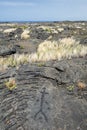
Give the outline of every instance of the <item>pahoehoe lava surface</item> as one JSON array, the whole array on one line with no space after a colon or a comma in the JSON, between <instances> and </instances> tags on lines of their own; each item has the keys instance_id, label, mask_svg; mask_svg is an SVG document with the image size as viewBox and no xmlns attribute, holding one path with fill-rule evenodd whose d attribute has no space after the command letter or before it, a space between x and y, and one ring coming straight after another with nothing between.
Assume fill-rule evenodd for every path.
<instances>
[{"instance_id":1,"label":"pahoehoe lava surface","mask_svg":"<svg viewBox=\"0 0 87 130\"><path fill-rule=\"evenodd\" d=\"M1 64L4 58L14 57L16 53L20 55L36 53L39 45L40 44L46 41L53 43L65 38L67 39L70 38L70 39L74 38L77 43L78 40L80 45L84 45L84 48L87 47L87 22L71 22L65 21L67 22L40 23L0 23L0 56L1 60L0 65L3 68L0 68L0 130L87 130L87 59L87 55L78 57L74 57L71 59L63 59L60 61L56 60L47 62L24 63L26 64L19 63L21 64L16 66L11 67L9 64L5 70L5 64ZM17 88L16 88L11 91L7 88L5 84L11 78L15 79L16 84ZM86 84L84 90L79 91L77 85L77 81L81 81ZM74 86L73 92L68 90L69 86ZM83 52L84 54L84 49Z\"/></svg>"},{"instance_id":2,"label":"pahoehoe lava surface","mask_svg":"<svg viewBox=\"0 0 87 130\"><path fill-rule=\"evenodd\" d=\"M70 84L75 84L78 79L83 80L86 84L87 82L87 59L86 57L84 58L75 58L71 60L55 61L46 62L46 63L40 67L38 63L22 65L17 69L15 68L10 68L10 69L3 72L0 72L0 84L2 85L0 88L0 130L87 130L87 90L83 90L83 94L81 99L79 94L78 96L78 91L75 90L75 93L69 94L67 91L66 87ZM4 83L6 79L9 79L9 77L15 77L17 85L17 88L15 89L11 92L5 87L3 83Z\"/></svg>"}]
</instances>

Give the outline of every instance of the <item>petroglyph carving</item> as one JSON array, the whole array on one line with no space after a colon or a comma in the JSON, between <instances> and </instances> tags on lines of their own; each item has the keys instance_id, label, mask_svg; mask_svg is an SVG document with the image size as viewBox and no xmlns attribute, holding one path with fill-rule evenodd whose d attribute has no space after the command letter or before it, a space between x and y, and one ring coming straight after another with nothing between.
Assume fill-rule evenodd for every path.
<instances>
[{"instance_id":1,"label":"petroglyph carving","mask_svg":"<svg viewBox=\"0 0 87 130\"><path fill-rule=\"evenodd\" d=\"M44 103L48 104L47 103L45 100L45 95L49 93L46 92L46 90L45 86L41 92L41 98L40 103L40 107L39 111L35 114L34 119L36 119L38 115L38 114L42 114L45 120L48 121L48 119L44 111Z\"/></svg>"}]
</instances>

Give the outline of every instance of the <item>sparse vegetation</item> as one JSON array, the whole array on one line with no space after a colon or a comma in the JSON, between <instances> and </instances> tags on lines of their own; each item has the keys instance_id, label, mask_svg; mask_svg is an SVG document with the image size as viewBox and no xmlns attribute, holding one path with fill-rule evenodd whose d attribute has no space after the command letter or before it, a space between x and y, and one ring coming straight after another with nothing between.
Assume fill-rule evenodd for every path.
<instances>
[{"instance_id":1,"label":"sparse vegetation","mask_svg":"<svg viewBox=\"0 0 87 130\"><path fill-rule=\"evenodd\" d=\"M0 58L0 66L18 66L19 64L23 64L27 62L45 61L54 60L60 60L65 58L70 59L73 57L85 56L87 53L87 46L80 44L79 45L79 41L77 41L71 37L72 38L64 38L59 40L58 42L56 41L50 42L52 41L44 41L43 43L39 44L37 51L37 52L30 54L15 54L11 56L9 56L5 58Z\"/></svg>"},{"instance_id":2,"label":"sparse vegetation","mask_svg":"<svg viewBox=\"0 0 87 130\"><path fill-rule=\"evenodd\" d=\"M13 28L20 28L24 30L28 28L28 25L20 25L17 24L13 25Z\"/></svg>"},{"instance_id":3,"label":"sparse vegetation","mask_svg":"<svg viewBox=\"0 0 87 130\"><path fill-rule=\"evenodd\" d=\"M73 92L73 91L75 87L74 85L71 85L67 87L67 89L69 92Z\"/></svg>"},{"instance_id":4,"label":"sparse vegetation","mask_svg":"<svg viewBox=\"0 0 87 130\"><path fill-rule=\"evenodd\" d=\"M20 49L24 49L24 46L22 45L20 45Z\"/></svg>"},{"instance_id":5,"label":"sparse vegetation","mask_svg":"<svg viewBox=\"0 0 87 130\"><path fill-rule=\"evenodd\" d=\"M21 39L28 39L30 37L29 34L29 30L24 30L24 31L21 35Z\"/></svg>"},{"instance_id":6,"label":"sparse vegetation","mask_svg":"<svg viewBox=\"0 0 87 130\"><path fill-rule=\"evenodd\" d=\"M80 81L78 81L77 84L78 89L81 90L85 89L86 88L86 84L84 82Z\"/></svg>"},{"instance_id":7,"label":"sparse vegetation","mask_svg":"<svg viewBox=\"0 0 87 130\"><path fill-rule=\"evenodd\" d=\"M53 33L52 32L51 28L46 28L45 31L49 33Z\"/></svg>"},{"instance_id":8,"label":"sparse vegetation","mask_svg":"<svg viewBox=\"0 0 87 130\"><path fill-rule=\"evenodd\" d=\"M64 39L60 39L57 43L56 41L52 42L50 41L45 41L39 45L37 52L39 53L39 60L43 59L43 60L47 61L46 60L56 59L60 60L64 58L72 59L70 58L75 57L83 56L87 54L87 46L86 46L79 44L79 41L74 40L76 39L70 38L62 38Z\"/></svg>"},{"instance_id":9,"label":"sparse vegetation","mask_svg":"<svg viewBox=\"0 0 87 130\"><path fill-rule=\"evenodd\" d=\"M16 88L16 82L14 78L10 78L9 80L5 82L5 86L11 91Z\"/></svg>"},{"instance_id":10,"label":"sparse vegetation","mask_svg":"<svg viewBox=\"0 0 87 130\"><path fill-rule=\"evenodd\" d=\"M28 25L23 25L19 27L22 28L24 30L28 28Z\"/></svg>"},{"instance_id":11,"label":"sparse vegetation","mask_svg":"<svg viewBox=\"0 0 87 130\"><path fill-rule=\"evenodd\" d=\"M3 34L4 33L8 33L13 32L18 28L11 28L4 30Z\"/></svg>"},{"instance_id":12,"label":"sparse vegetation","mask_svg":"<svg viewBox=\"0 0 87 130\"><path fill-rule=\"evenodd\" d=\"M45 63L43 62L41 62L37 64L39 65L37 66L41 67L45 65Z\"/></svg>"}]
</instances>

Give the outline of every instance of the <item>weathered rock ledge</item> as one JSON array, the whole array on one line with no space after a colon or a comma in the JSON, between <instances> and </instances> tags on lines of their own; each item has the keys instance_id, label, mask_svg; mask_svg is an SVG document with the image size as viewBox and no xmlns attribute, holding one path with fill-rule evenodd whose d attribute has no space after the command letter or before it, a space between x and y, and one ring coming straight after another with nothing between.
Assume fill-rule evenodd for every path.
<instances>
[{"instance_id":1,"label":"weathered rock ledge","mask_svg":"<svg viewBox=\"0 0 87 130\"><path fill-rule=\"evenodd\" d=\"M21 65L17 69L15 68L10 68L7 70L0 72L0 85L1 83L0 90L0 130L87 130L87 86L86 87L83 91L79 92L76 83L79 80L81 80L87 85L87 57L83 58L75 58L71 60L55 61L50 61L43 64L38 63ZM10 77L14 77L16 81L17 87L17 88L12 91L12 92L7 89L4 84L5 80L9 79ZM71 85L75 86L73 92L68 92L67 87Z\"/></svg>"}]
</instances>

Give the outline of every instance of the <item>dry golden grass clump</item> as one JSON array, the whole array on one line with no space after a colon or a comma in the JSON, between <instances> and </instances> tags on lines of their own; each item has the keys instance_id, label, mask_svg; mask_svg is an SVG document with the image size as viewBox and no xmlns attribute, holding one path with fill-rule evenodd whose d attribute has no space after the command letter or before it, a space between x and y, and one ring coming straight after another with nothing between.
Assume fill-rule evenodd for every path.
<instances>
[{"instance_id":1,"label":"dry golden grass clump","mask_svg":"<svg viewBox=\"0 0 87 130\"><path fill-rule=\"evenodd\" d=\"M83 82L82 81L78 81L77 84L77 86L79 90L84 90L82 89L86 88L86 84Z\"/></svg>"},{"instance_id":2,"label":"dry golden grass clump","mask_svg":"<svg viewBox=\"0 0 87 130\"><path fill-rule=\"evenodd\" d=\"M38 56L38 60L42 61L40 60L47 61L52 59L56 59L58 56L58 51L57 53L58 49L57 51L58 47L58 46L57 42L45 41L44 42L40 44L37 50Z\"/></svg>"},{"instance_id":3,"label":"dry golden grass clump","mask_svg":"<svg viewBox=\"0 0 87 130\"><path fill-rule=\"evenodd\" d=\"M79 45L79 41L77 41L73 38L72 37L70 38L65 38L61 39L58 41L49 41L47 40L43 42L40 44L39 45L37 51L37 52L30 54L15 54L11 56L9 56L6 58L0 58L0 67L5 66L5 67L8 66L18 66L19 64L23 64L29 62L43 61L56 60L56 59L59 60L67 58L65 59L71 59L73 57L85 56L87 53L87 46L80 44Z\"/></svg>"},{"instance_id":4,"label":"dry golden grass clump","mask_svg":"<svg viewBox=\"0 0 87 130\"><path fill-rule=\"evenodd\" d=\"M56 59L60 60L64 58L68 58L69 59L73 57L77 57L86 55L87 53L87 46L86 46L79 44L79 41L77 41L71 37L72 38L65 38L61 39L58 41L52 41L54 42L49 41L45 41L39 45L38 49L37 51L39 56L39 60L45 60L45 61L47 60Z\"/></svg>"},{"instance_id":5,"label":"dry golden grass clump","mask_svg":"<svg viewBox=\"0 0 87 130\"><path fill-rule=\"evenodd\" d=\"M8 33L13 32L18 28L11 28L4 30L3 34L4 33Z\"/></svg>"},{"instance_id":6,"label":"dry golden grass clump","mask_svg":"<svg viewBox=\"0 0 87 130\"><path fill-rule=\"evenodd\" d=\"M21 35L21 39L25 39L25 40L29 38L30 37L29 34L29 30L24 30L24 31Z\"/></svg>"},{"instance_id":7,"label":"dry golden grass clump","mask_svg":"<svg viewBox=\"0 0 87 130\"><path fill-rule=\"evenodd\" d=\"M59 47L58 46L57 42L53 41L55 42L48 41L44 41L46 42L41 43L39 46L37 51L39 52L43 52L41 51L45 52L53 50L55 50Z\"/></svg>"},{"instance_id":8,"label":"dry golden grass clump","mask_svg":"<svg viewBox=\"0 0 87 130\"><path fill-rule=\"evenodd\" d=\"M10 90L12 91L12 90L16 88L16 82L14 78L10 78L9 80L5 82L5 86Z\"/></svg>"}]
</instances>

